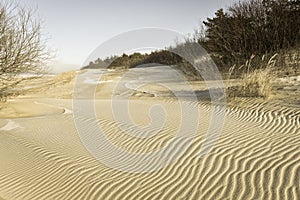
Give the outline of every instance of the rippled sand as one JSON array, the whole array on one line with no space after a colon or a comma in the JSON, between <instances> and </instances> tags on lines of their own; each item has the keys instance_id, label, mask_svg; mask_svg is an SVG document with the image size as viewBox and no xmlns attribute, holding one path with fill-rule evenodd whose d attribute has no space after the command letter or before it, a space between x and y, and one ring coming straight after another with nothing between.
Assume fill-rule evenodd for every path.
<instances>
[{"instance_id":1,"label":"rippled sand","mask_svg":"<svg viewBox=\"0 0 300 200\"><path fill-rule=\"evenodd\" d=\"M123 79L118 75L106 74L101 83L97 86L94 104L94 119L85 107L75 108L80 110L75 112L72 98L73 76L62 76L57 78L65 80L42 91L36 90L7 102L0 111L0 199L142 199L290 199L298 199L300 194L300 111L296 105L289 106L277 101L259 101L248 99L241 99L238 106L232 105L226 108L226 117L223 129L209 153L200 157L199 153L206 138L211 121L212 104L202 101L194 101L189 98L177 99L160 86L148 85L137 91L132 91L122 85L112 93L118 81ZM86 135L96 130L95 121L111 143L126 152L144 154L159 150L170 145L177 147L189 143L183 154L171 163L154 171L138 172L122 170L127 160L116 160L113 153L109 155L100 154L108 147L99 145L95 150L109 162L107 163L99 162L84 145L76 123L76 119L80 119L85 125ZM156 157L152 164L175 157L182 149L173 147L174 151L166 151L162 157ZM200 114L196 124L186 125L195 121L194 115L183 115L179 104L183 102L187 109L195 110ZM156 114L151 113L151 108L156 105L165 108ZM88 81L79 91L84 93L94 82ZM205 84L198 83L192 87L204 90ZM122 117L123 107L128 104L128 112ZM132 164L137 166L150 165L141 161ZM179 91L186 97L180 85L175 84ZM112 105L112 97L122 97L113 100L119 104ZM184 128L179 136L176 135L184 123ZM90 101L82 96L78 102ZM117 168L108 166L110 160ZM89 142L97 142L95 138L91 137ZM216 114L221 114L217 105ZM196 130L195 135L189 134ZM129 119L126 114L131 114ZM182 115L186 121L182 121Z\"/></svg>"}]
</instances>

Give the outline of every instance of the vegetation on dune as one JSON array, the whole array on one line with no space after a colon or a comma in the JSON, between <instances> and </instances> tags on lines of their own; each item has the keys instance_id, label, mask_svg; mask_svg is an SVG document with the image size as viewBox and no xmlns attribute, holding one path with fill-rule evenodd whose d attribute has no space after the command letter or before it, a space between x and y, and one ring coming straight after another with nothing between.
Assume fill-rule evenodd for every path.
<instances>
[{"instance_id":1,"label":"vegetation on dune","mask_svg":"<svg viewBox=\"0 0 300 200\"><path fill-rule=\"evenodd\" d=\"M246 0L235 3L226 10L222 9L217 10L213 18L208 18L199 29L194 32L191 37L187 38L185 42L177 45L166 50L156 51L149 54L143 54L135 53L131 55L125 55L112 57L104 60L99 59L84 68L120 68L125 69L135 67L139 65L151 63L157 63L165 65L174 65L181 66L181 70L185 73L194 77L200 75L192 66L192 65L174 53L174 49L193 43L197 43L204 47L224 75L229 74L229 78L241 78L242 85L228 88L228 97L236 96L267 97L272 87L272 81L280 74L287 74L299 72L300 56L300 0Z\"/></svg>"},{"instance_id":2,"label":"vegetation on dune","mask_svg":"<svg viewBox=\"0 0 300 200\"><path fill-rule=\"evenodd\" d=\"M218 66L222 72L227 72L234 65L241 65L247 61L253 55L262 57L263 55L270 56L276 53L284 54L292 49L298 49L300 45L300 0L245 0L234 4L225 10L221 9L217 10L213 18L208 18L203 23L204 26L195 31L192 38L187 38L186 42L194 42L198 43L205 48ZM117 67L129 68L134 67L140 64L151 63L158 63L172 65L179 65L183 63L183 60L173 55L165 50L160 50L147 55L142 55L137 53L127 56L127 55L112 57L116 60L109 66L112 68L119 68ZM91 64L85 68L108 67L104 64L110 63L111 57L104 60L99 59Z\"/></svg>"},{"instance_id":3,"label":"vegetation on dune","mask_svg":"<svg viewBox=\"0 0 300 200\"><path fill-rule=\"evenodd\" d=\"M110 64L109 68L115 68L119 66L121 66L125 68L132 68L140 65L152 63L157 63L163 65L175 65L182 62L182 58L179 56L171 52L166 50L161 50L163 51L157 51L153 52L150 54L145 54L135 53L131 55L128 55L124 54L116 59Z\"/></svg>"},{"instance_id":4,"label":"vegetation on dune","mask_svg":"<svg viewBox=\"0 0 300 200\"><path fill-rule=\"evenodd\" d=\"M163 51L156 51L149 54L134 53L130 55L125 54L125 53L121 56L117 56L109 57L103 60L99 58L95 61L91 63L87 66L83 68L119 68L126 69L135 67L141 65L145 64L154 63L165 65L175 65L183 62L183 59L179 56L171 52L166 50L161 50Z\"/></svg>"},{"instance_id":5,"label":"vegetation on dune","mask_svg":"<svg viewBox=\"0 0 300 200\"><path fill-rule=\"evenodd\" d=\"M215 14L215 18L209 18L204 23L206 30L205 39L198 40L214 57L219 66L227 69L236 64L242 64L254 54L255 55L261 56L265 54L273 54L286 49L299 47L300 39L300 0L247 0L245 1L241 1L228 8L226 11L219 9Z\"/></svg>"},{"instance_id":6,"label":"vegetation on dune","mask_svg":"<svg viewBox=\"0 0 300 200\"><path fill-rule=\"evenodd\" d=\"M238 71L243 71L239 72L241 77L241 85L227 88L227 97L234 97L238 96L243 97L264 97L262 98L268 97L272 89L272 82L275 78L277 76L276 71L274 71L277 62L277 58L278 54L274 54L268 61L264 55L262 58L258 58L252 55L250 59L245 62L245 64L241 65L238 70L235 69L236 65L230 68L229 72L228 79Z\"/></svg>"},{"instance_id":7,"label":"vegetation on dune","mask_svg":"<svg viewBox=\"0 0 300 200\"><path fill-rule=\"evenodd\" d=\"M109 57L103 60L99 58L95 61L94 62L90 62L88 66L81 68L84 69L95 69L99 68L118 69L127 69L132 68L143 65L150 64L155 64L173 66L182 66L190 78L195 78L199 76L198 72L194 69L192 65L183 59L183 58L169 50L162 50L160 51L155 51L149 54L134 53L130 55L124 54L121 56L115 56Z\"/></svg>"},{"instance_id":8,"label":"vegetation on dune","mask_svg":"<svg viewBox=\"0 0 300 200\"><path fill-rule=\"evenodd\" d=\"M272 83L278 75L295 73L299 72L300 58L300 0L246 0L234 4L225 10L221 9L217 10L213 18L208 18L203 23L204 26L194 32L193 36L186 39L185 44L180 44L167 50L157 51L150 54L143 55L136 53L129 56L125 54L119 57L115 57L114 61L110 63L109 68L131 68L142 64L153 63L157 63L169 65L178 65L188 75L197 75L197 71L187 62L178 56L170 52L175 49L193 43L197 43L206 49L223 74L229 74L229 78L241 78L241 85L232 87L230 86L227 91L228 97L240 96L247 97L268 97L272 88Z\"/></svg>"},{"instance_id":9,"label":"vegetation on dune","mask_svg":"<svg viewBox=\"0 0 300 200\"><path fill-rule=\"evenodd\" d=\"M192 37L186 38L185 43L181 43L176 46L146 54L134 53L130 55L113 56L105 59L97 59L84 68L114 68L127 69L141 65L154 63L158 64L178 66L187 76L195 78L200 74L192 65L174 52L183 47L188 47L192 44L200 44L209 54L223 74L230 74L230 77L239 78L243 81L241 87L228 89L229 96L239 95L246 96L258 96L267 97L269 92L263 92L263 90L270 90L272 82L271 78L283 73L288 74L299 71L300 59L300 0L245 0L236 3L226 9L220 9L216 11L215 16L204 21L202 26L192 34ZM13 88L29 76L19 76L26 74L39 74L42 70L41 65L49 58L49 53L42 38L40 22L33 17L34 13L11 3L0 3L0 100L4 100L14 92ZM272 64L268 62L271 58ZM273 57L274 53L278 56Z\"/></svg>"},{"instance_id":10,"label":"vegetation on dune","mask_svg":"<svg viewBox=\"0 0 300 200\"><path fill-rule=\"evenodd\" d=\"M214 18L209 18L203 23L206 27L206 36L198 41L208 50L215 61L223 72L229 71L230 77L241 78L241 85L227 88L227 95L230 97L260 97L267 98L271 92L272 88L272 84L279 75L295 73L299 72L300 58L300 0L248 0L237 3L230 7L225 12L222 8L216 12Z\"/></svg>"}]
</instances>

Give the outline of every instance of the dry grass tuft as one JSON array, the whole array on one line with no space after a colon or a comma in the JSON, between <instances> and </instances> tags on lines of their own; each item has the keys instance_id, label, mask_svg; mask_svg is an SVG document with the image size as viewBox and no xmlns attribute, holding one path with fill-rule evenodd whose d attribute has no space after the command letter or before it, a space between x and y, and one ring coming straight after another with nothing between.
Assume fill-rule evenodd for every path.
<instances>
[{"instance_id":1,"label":"dry grass tuft","mask_svg":"<svg viewBox=\"0 0 300 200\"><path fill-rule=\"evenodd\" d=\"M229 87L227 89L227 95L230 99L230 97L258 97L267 98L272 90L272 81L277 77L277 73L275 69L276 59L279 54L275 54L266 62L265 55L259 60L261 61L255 60L254 54L250 59L246 61L246 63L238 68L234 66L229 70L229 74L228 79L230 79L232 75L238 76L237 72L241 78L241 84L237 86Z\"/></svg>"}]
</instances>

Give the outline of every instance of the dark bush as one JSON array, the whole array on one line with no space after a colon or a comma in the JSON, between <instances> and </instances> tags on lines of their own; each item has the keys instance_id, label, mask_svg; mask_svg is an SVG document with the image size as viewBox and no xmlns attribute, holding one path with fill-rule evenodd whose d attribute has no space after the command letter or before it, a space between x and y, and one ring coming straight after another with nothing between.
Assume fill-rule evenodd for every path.
<instances>
[{"instance_id":1,"label":"dark bush","mask_svg":"<svg viewBox=\"0 0 300 200\"><path fill-rule=\"evenodd\" d=\"M209 18L203 23L206 27L206 40L200 42L213 56L217 63L223 67L229 67L234 64L239 64L243 63L252 55L258 55L271 54L280 50L293 47L299 44L300 38L300 0L248 0L246 1L239 2L230 7L225 12L222 8L216 12L214 18Z\"/></svg>"}]
</instances>

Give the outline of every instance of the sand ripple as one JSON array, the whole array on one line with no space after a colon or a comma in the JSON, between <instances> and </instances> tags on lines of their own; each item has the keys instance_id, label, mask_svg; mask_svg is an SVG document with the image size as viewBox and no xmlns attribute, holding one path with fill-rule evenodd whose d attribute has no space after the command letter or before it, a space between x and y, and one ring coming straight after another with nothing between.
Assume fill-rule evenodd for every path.
<instances>
[{"instance_id":1,"label":"sand ripple","mask_svg":"<svg viewBox=\"0 0 300 200\"><path fill-rule=\"evenodd\" d=\"M250 199L300 199L300 111L278 105L273 105L273 109L268 109L262 104L257 103L248 109L228 108L226 121L222 134L211 152L202 158L198 154L203 143L203 139L210 123L210 112L212 108L208 105L189 101L190 106L199 110L201 114L200 127L193 141L184 154L176 162L157 171L146 173L128 173L109 168L92 157L82 144L77 134L72 115L57 112L43 117L35 118L16 118L12 121L25 129L6 128L13 126L5 125L0 127L0 196L5 199L135 199ZM121 123L124 131L120 131L119 126L114 120L109 106L110 102L102 99L97 105L99 126L103 127L108 138L115 144L127 151L138 153L150 152L168 145L168 141L173 138L180 122L180 112L176 111L176 101L169 100L163 102L167 111L171 113L164 126L156 135L148 138L135 138L122 132L138 131L133 125L126 122ZM143 109L157 102L137 101L132 105L133 119L143 125L150 122ZM177 145L189 142L191 138L185 137L178 137L173 145ZM93 121L85 115L81 115L88 125ZM170 159L177 152L169 152L165 157ZM150 126L145 130L150 133L155 130ZM65 102L60 102L63 108Z\"/></svg>"}]
</instances>

